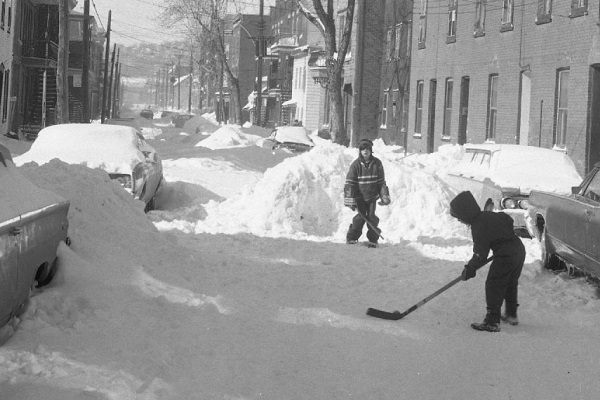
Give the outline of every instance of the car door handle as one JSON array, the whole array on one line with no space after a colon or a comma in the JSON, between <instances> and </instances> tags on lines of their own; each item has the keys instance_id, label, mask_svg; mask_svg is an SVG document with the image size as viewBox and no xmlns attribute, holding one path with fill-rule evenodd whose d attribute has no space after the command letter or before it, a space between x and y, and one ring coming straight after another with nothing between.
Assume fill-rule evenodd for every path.
<instances>
[{"instance_id":1,"label":"car door handle","mask_svg":"<svg viewBox=\"0 0 600 400\"><path fill-rule=\"evenodd\" d=\"M21 234L22 230L22 229L18 227L14 227L16 228L13 228L10 232L11 235L15 236Z\"/></svg>"},{"instance_id":2,"label":"car door handle","mask_svg":"<svg viewBox=\"0 0 600 400\"><path fill-rule=\"evenodd\" d=\"M591 216L593 215L593 211L591 210L584 210L584 212L587 216Z\"/></svg>"}]
</instances>

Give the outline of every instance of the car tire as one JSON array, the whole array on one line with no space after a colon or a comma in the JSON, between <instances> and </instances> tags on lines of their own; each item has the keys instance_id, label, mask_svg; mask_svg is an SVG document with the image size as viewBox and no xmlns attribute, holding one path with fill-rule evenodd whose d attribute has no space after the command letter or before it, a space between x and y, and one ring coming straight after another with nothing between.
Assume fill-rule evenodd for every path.
<instances>
[{"instance_id":1,"label":"car tire","mask_svg":"<svg viewBox=\"0 0 600 400\"><path fill-rule=\"evenodd\" d=\"M146 213L155 209L155 196L153 196L146 204L144 211Z\"/></svg>"},{"instance_id":2,"label":"car tire","mask_svg":"<svg viewBox=\"0 0 600 400\"><path fill-rule=\"evenodd\" d=\"M555 255L549 251L547 240L547 234L545 225L540 236L541 254L541 261L544 268L550 270L555 271L563 269L563 262Z\"/></svg>"},{"instance_id":3,"label":"car tire","mask_svg":"<svg viewBox=\"0 0 600 400\"><path fill-rule=\"evenodd\" d=\"M36 288L41 288L48 285L51 282L55 275L58 267L58 257L56 257L51 265L45 264L39 268L36 274L35 279L37 282Z\"/></svg>"}]
</instances>

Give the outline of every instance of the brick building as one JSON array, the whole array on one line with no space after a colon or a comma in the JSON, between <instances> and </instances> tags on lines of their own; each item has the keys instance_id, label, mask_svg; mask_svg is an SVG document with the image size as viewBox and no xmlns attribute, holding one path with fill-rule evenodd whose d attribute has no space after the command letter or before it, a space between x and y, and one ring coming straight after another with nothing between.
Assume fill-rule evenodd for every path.
<instances>
[{"instance_id":1,"label":"brick building","mask_svg":"<svg viewBox=\"0 0 600 400\"><path fill-rule=\"evenodd\" d=\"M565 152L573 158L580 173L586 172L594 162L600 161L600 47L598 29L598 7L588 6L588 1L554 2L550 0L525 1L501 0L493 3L483 0L465 1L451 0L447 3L416 0L413 11L414 17L412 41L408 136L408 150L412 152L432 152L444 143L513 143L551 148Z\"/></svg>"}]
</instances>

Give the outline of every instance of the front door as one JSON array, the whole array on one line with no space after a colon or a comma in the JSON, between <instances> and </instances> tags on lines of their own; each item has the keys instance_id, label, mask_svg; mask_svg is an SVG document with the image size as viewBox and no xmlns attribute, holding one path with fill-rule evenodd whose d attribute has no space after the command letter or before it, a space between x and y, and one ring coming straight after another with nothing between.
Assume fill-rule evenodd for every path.
<instances>
[{"instance_id":1,"label":"front door","mask_svg":"<svg viewBox=\"0 0 600 400\"><path fill-rule=\"evenodd\" d=\"M459 145L467 144L467 133L468 115L469 97L470 77L466 76L461 78L461 87L459 117L458 136L457 140Z\"/></svg>"},{"instance_id":2,"label":"front door","mask_svg":"<svg viewBox=\"0 0 600 400\"><path fill-rule=\"evenodd\" d=\"M519 131L517 139L517 144L528 145L529 139L530 102L531 100L531 79L529 71L522 71L520 77L520 90L519 127Z\"/></svg>"},{"instance_id":3,"label":"front door","mask_svg":"<svg viewBox=\"0 0 600 400\"><path fill-rule=\"evenodd\" d=\"M428 121L427 144L427 153L433 153L434 151L435 122L435 111L437 88L437 82L434 78L430 82L430 91L428 115Z\"/></svg>"},{"instance_id":4,"label":"front door","mask_svg":"<svg viewBox=\"0 0 600 400\"><path fill-rule=\"evenodd\" d=\"M600 64L595 64L590 67L589 91L590 95L590 103L588 108L589 112L588 134L588 141L589 145L587 150L586 159L586 171L590 171L593 167L595 163L600 161Z\"/></svg>"}]
</instances>

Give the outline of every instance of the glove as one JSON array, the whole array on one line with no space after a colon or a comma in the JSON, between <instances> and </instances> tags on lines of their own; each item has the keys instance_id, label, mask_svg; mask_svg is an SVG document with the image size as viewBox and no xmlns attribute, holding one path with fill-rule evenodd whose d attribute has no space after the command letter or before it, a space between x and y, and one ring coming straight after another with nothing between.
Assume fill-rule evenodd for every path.
<instances>
[{"instance_id":1,"label":"glove","mask_svg":"<svg viewBox=\"0 0 600 400\"><path fill-rule=\"evenodd\" d=\"M476 276L476 270L474 267L467 265L465 265L463 270L462 273L462 280L465 281L466 281Z\"/></svg>"},{"instance_id":2,"label":"glove","mask_svg":"<svg viewBox=\"0 0 600 400\"><path fill-rule=\"evenodd\" d=\"M355 211L356 207L356 199L351 197L345 197L344 200L344 204L345 206L350 208L353 211Z\"/></svg>"},{"instance_id":3,"label":"glove","mask_svg":"<svg viewBox=\"0 0 600 400\"><path fill-rule=\"evenodd\" d=\"M381 188L380 191L380 201L377 203L382 206L386 206L390 204L391 200L390 199L388 186L384 184Z\"/></svg>"}]
</instances>

